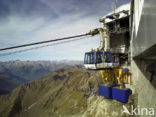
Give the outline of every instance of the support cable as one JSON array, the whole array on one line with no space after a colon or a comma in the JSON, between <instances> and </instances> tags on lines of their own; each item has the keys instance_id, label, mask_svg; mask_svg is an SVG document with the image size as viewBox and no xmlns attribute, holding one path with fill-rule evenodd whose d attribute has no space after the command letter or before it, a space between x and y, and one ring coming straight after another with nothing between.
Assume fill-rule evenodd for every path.
<instances>
[{"instance_id":1,"label":"support cable","mask_svg":"<svg viewBox=\"0 0 156 117\"><path fill-rule=\"evenodd\" d=\"M52 40L44 41L32 43L21 45L4 48L1 48L0 51L9 50L17 48L25 47L30 46L42 44L46 43L59 41L64 40L68 40L73 38L82 37L89 35L89 33L85 33L87 34L84 34L73 36L61 38L56 39Z\"/></svg>"},{"instance_id":2,"label":"support cable","mask_svg":"<svg viewBox=\"0 0 156 117\"><path fill-rule=\"evenodd\" d=\"M19 50L11 52L3 53L5 54L0 54L0 57L9 55L19 53L28 51L37 49L47 47L56 45L61 44L67 43L79 40L83 40L82 39L91 37L92 36L89 36L85 37L80 37L77 39L69 40L55 43L44 45L30 48Z\"/></svg>"}]
</instances>

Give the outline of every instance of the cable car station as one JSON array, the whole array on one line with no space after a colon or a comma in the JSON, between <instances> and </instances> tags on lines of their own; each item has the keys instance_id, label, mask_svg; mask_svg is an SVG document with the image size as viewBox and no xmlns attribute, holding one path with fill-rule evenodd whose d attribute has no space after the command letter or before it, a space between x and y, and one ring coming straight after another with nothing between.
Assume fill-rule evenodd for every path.
<instances>
[{"instance_id":1,"label":"cable car station","mask_svg":"<svg viewBox=\"0 0 156 117\"><path fill-rule=\"evenodd\" d=\"M130 6L128 6L126 10L122 6L118 8L117 7L116 12L114 12L109 14L101 19L100 20L101 23L103 23L104 28L98 28L90 31L89 34L95 36L93 35L99 34L100 36L100 45L97 49L93 49L89 52L85 53L84 61L84 65L87 70L98 70L101 72L101 76L103 81L103 84L98 85L98 89L99 95L103 96L107 98L111 98L119 101L124 103L128 102L128 99L132 92L131 89L125 87L126 84L132 85L132 81L131 79L132 75L130 71L129 72L130 56L130 52L129 48L130 44L130 34L129 30L130 26Z\"/></svg>"}]
</instances>

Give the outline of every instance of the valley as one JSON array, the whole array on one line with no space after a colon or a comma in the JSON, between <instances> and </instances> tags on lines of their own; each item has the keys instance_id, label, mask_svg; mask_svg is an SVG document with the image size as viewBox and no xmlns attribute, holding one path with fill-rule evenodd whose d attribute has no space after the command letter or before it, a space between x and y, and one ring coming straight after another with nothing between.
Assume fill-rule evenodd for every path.
<instances>
[{"instance_id":1,"label":"valley","mask_svg":"<svg viewBox=\"0 0 156 117\"><path fill-rule=\"evenodd\" d=\"M88 71L83 69L81 65L70 67L72 66L66 66L60 69L55 71L48 74L44 77L38 80L28 83L26 83L16 88L9 94L0 96L0 113L1 117L57 117L101 117L102 114L108 117L119 117L119 115L123 117L126 115L121 115L120 111L122 110L123 103L111 99L107 99L98 95L97 87L99 83L102 83L100 75L98 71ZM125 105L128 107L134 103L134 96L131 96L129 102Z\"/></svg>"},{"instance_id":2,"label":"valley","mask_svg":"<svg viewBox=\"0 0 156 117\"><path fill-rule=\"evenodd\" d=\"M68 60L56 61L23 61L15 60L17 61L0 62L0 94L6 94L13 90L16 87L24 83L33 81L39 79L43 77L47 74L51 72L61 68L65 66L73 66L78 64L82 64L82 62L80 61L72 61Z\"/></svg>"}]
</instances>

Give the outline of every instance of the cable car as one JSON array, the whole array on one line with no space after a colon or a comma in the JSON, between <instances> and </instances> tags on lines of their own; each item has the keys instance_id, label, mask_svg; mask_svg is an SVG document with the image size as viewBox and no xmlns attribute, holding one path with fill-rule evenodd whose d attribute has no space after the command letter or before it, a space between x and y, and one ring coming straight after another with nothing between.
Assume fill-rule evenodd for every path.
<instances>
[{"instance_id":1,"label":"cable car","mask_svg":"<svg viewBox=\"0 0 156 117\"><path fill-rule=\"evenodd\" d=\"M84 65L86 69L91 70L95 70L106 69L116 67L119 65L119 56L116 54L114 54L109 51L92 51L90 52L86 52L85 54L84 61Z\"/></svg>"}]
</instances>

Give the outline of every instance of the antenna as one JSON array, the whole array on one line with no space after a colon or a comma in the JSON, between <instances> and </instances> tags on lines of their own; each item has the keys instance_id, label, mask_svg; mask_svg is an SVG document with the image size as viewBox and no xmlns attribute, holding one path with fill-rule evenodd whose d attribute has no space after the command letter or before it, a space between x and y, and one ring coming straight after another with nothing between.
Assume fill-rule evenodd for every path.
<instances>
[{"instance_id":1,"label":"antenna","mask_svg":"<svg viewBox=\"0 0 156 117\"><path fill-rule=\"evenodd\" d=\"M115 10L117 7L118 0L114 0L116 1L112 2L112 9L114 15L115 11Z\"/></svg>"}]
</instances>

